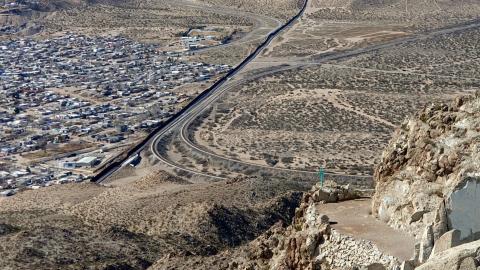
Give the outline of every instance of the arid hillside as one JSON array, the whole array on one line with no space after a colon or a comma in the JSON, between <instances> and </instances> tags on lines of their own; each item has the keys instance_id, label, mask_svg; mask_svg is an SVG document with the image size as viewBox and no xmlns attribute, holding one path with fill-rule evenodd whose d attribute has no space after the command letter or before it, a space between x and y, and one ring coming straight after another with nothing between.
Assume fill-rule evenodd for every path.
<instances>
[{"instance_id":1,"label":"arid hillside","mask_svg":"<svg viewBox=\"0 0 480 270\"><path fill-rule=\"evenodd\" d=\"M480 2L473 0L453 0L435 0L415 1L393 0L329 0L325 1L317 0L313 0L313 5L318 9L310 15L319 19L354 21L381 21L388 24L405 24L412 28L428 29L440 27L449 24L477 18L480 10Z\"/></svg>"},{"instance_id":2,"label":"arid hillside","mask_svg":"<svg viewBox=\"0 0 480 270\"><path fill-rule=\"evenodd\" d=\"M476 95L456 98L452 103L437 103L427 107L405 121L395 134L383 154L381 163L377 166L375 175L376 187L370 202L371 191L357 189L328 182L322 186L318 184L304 194L291 223L277 223L259 237L245 245L210 256L194 256L164 257L155 263L151 269L286 269L311 270L365 269L437 270L442 269L477 269L480 265L479 253L480 249L480 226L478 208L479 165L478 144L480 97ZM369 208L372 201L372 210L367 213L364 208Z\"/></svg>"},{"instance_id":3,"label":"arid hillside","mask_svg":"<svg viewBox=\"0 0 480 270\"><path fill-rule=\"evenodd\" d=\"M197 5L192 2L179 2L166 0L146 1L135 1L131 0L119 1L102 0L86 1L78 1L67 0L63 1L42 1L19 12L0 15L0 27L12 27L10 31L2 34L3 38L18 36L33 36L41 39L61 35L67 32L79 33L94 36L123 36L143 42L154 43L174 49L173 44L178 43L179 37L191 28L208 26L216 29L219 35L229 36L234 32L248 32L254 24L253 20L243 15L227 11L217 10L208 7L204 4Z\"/></svg>"},{"instance_id":4,"label":"arid hillside","mask_svg":"<svg viewBox=\"0 0 480 270\"><path fill-rule=\"evenodd\" d=\"M194 254L201 255L212 255L226 248L236 246L254 238L278 221L290 221L302 195L294 191L305 190L309 184L300 184L292 181L254 178L246 179L237 179L209 184L193 184L159 172L122 187L108 187L91 184L76 184L57 186L34 191L25 191L12 198L2 199L0 213L0 253L2 257L0 269L57 269L61 268L118 269L145 269L163 256L170 254L169 256Z\"/></svg>"},{"instance_id":5,"label":"arid hillside","mask_svg":"<svg viewBox=\"0 0 480 270\"><path fill-rule=\"evenodd\" d=\"M295 14L297 10L302 6L303 0L226 0L195 0L195 1L207 3L213 5L218 5L227 6L255 13L276 17L280 19L285 19L289 18Z\"/></svg>"}]
</instances>

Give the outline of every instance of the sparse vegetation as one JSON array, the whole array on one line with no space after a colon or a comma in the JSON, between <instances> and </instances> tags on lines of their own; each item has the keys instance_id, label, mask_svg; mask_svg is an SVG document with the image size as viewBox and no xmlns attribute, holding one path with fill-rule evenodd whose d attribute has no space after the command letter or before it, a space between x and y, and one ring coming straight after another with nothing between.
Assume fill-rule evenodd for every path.
<instances>
[{"instance_id":1,"label":"sparse vegetation","mask_svg":"<svg viewBox=\"0 0 480 270\"><path fill-rule=\"evenodd\" d=\"M277 155L292 155L295 161L288 163L289 168L315 170L322 165L331 170L355 174L371 174L373 165L378 161L380 151L386 144L394 127L400 125L403 119L426 104L445 101L457 95L480 89L478 69L479 62L475 54L478 44L478 30L473 29L459 33L448 34L366 54L346 60L332 62L321 66L281 72L252 81L220 102L221 111L213 111L215 118L207 117L197 133L208 131L209 142L217 147L208 150L221 154L231 155L233 146L238 157L245 161L285 167L285 162L277 164L270 158L265 158L264 153L273 153ZM203 137L196 136L199 143Z\"/></svg>"}]
</instances>

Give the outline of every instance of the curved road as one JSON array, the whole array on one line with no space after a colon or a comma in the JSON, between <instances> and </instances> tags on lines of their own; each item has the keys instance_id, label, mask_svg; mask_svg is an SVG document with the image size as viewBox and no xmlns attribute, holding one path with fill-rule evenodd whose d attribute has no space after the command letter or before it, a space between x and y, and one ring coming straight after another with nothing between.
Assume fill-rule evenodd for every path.
<instances>
[{"instance_id":1,"label":"curved road","mask_svg":"<svg viewBox=\"0 0 480 270\"><path fill-rule=\"evenodd\" d=\"M285 29L292 25L303 13L307 4L308 0L305 0L305 5L298 15L286 24L281 26L276 30L270 33L265 41L244 61L227 75L198 97L181 112L170 119L166 125L157 130L156 134L137 147L135 151L123 159L121 165L111 166L100 173L93 181L100 182L107 178L116 171L127 164L133 158L143 151L147 145L150 145L150 149L160 161L175 169L210 178L219 179L225 179L221 177L193 170L175 162L163 156L161 152L163 139L170 134L176 135L175 132L179 132L180 138L186 145L195 151L205 156L232 163L249 167L252 166L259 169L266 170L284 171L290 173L300 173L312 175L316 172L289 169L285 168L276 168L237 160L225 157L205 150L198 146L188 138L188 129L192 122L223 94L248 81L257 79L264 76L283 71L314 65L322 64L328 61L337 60L350 57L385 48L396 46L410 42L428 38L438 35L459 31L480 26L480 22L476 21L466 24L442 29L395 40L385 43L362 48L338 52L333 52L322 55L304 63L297 63L293 65L284 66L251 76L234 82L230 82L249 63L255 59L270 43L277 36ZM360 178L356 175L346 175L327 172L327 174L345 177L351 177ZM225 46L230 46L236 43L225 44Z\"/></svg>"},{"instance_id":2,"label":"curved road","mask_svg":"<svg viewBox=\"0 0 480 270\"><path fill-rule=\"evenodd\" d=\"M186 7L214 13L223 15L227 15L237 17L242 17L247 18L253 22L254 21L253 30L248 33L237 40L223 44L201 48L196 50L183 52L186 53L200 53L216 49L224 48L232 46L240 45L248 43L252 43L263 40L265 37L265 30L271 29L267 35L284 24L278 19L256 14L251 13L239 10L233 10L226 7L218 7L220 6L213 7L202 5L187 1L178 1L173 4L183 7Z\"/></svg>"},{"instance_id":3,"label":"curved road","mask_svg":"<svg viewBox=\"0 0 480 270\"><path fill-rule=\"evenodd\" d=\"M371 46L364 48L350 50L341 52L329 53L319 57L313 61L283 67L273 70L260 73L244 79L233 82L219 89L206 100L196 108L196 110L182 118L180 129L178 136L183 143L196 153L199 153L209 159L215 159L226 163L240 165L261 170L272 171L281 171L289 173L308 175L315 177L317 172L276 167L272 167L239 160L223 156L207 150L196 144L189 137L189 129L194 121L213 103L220 98L221 95L243 84L274 73L301 68L309 66L323 64L328 61L337 60L354 56L378 50L428 38L439 35L446 34L471 28L479 27L480 23L476 21L469 24L461 25L429 32L395 40L385 43ZM160 150L162 147L161 140L165 134L173 130L169 130L162 134L158 134L151 147L151 151L156 155L159 160L176 169L188 172L194 174L217 179L224 179L224 177L209 174L193 170L175 162L162 155ZM331 172L326 172L326 175L334 176L358 178L371 178L371 176L365 176L353 175Z\"/></svg>"},{"instance_id":4,"label":"curved road","mask_svg":"<svg viewBox=\"0 0 480 270\"><path fill-rule=\"evenodd\" d=\"M297 15L295 16L286 23L281 25L273 31L269 32L265 40L248 57L212 86L197 97L189 104L178 113L168 120L166 124L155 131L155 136L152 140L152 134L151 134L131 151L129 151L128 156L123 157L119 157L91 179L93 181L98 183L102 182L118 170L127 165L139 155L141 151L143 151L148 144L157 145L160 138L161 138L168 132L174 129L178 123L184 120L189 115L198 108L204 108L204 100L220 89L225 83L236 76L239 71L243 70L246 65L256 58L263 49L267 47L273 39L277 36L285 29L292 25L304 12L308 3L308 0L304 0L304 5ZM236 11L229 11L229 14L248 14L248 13ZM222 14L222 8L209 9L216 11L220 10ZM188 2L188 6L197 6L192 3ZM159 155L159 159L169 163ZM210 8L202 6L203 11ZM231 46L234 44L225 44L225 46ZM178 3L183 4L187 2L183 1ZM243 39L238 42L246 42ZM258 18L263 16L254 15ZM245 38L246 40L249 36L248 34Z\"/></svg>"},{"instance_id":5,"label":"curved road","mask_svg":"<svg viewBox=\"0 0 480 270\"><path fill-rule=\"evenodd\" d=\"M161 142L164 137L174 131L178 124L182 126L181 131L185 127L185 123L189 123L201 114L208 106L214 102L224 93L230 89L245 82L246 80L241 80L232 84L228 84L228 81L234 79L237 74L244 69L246 65L255 59L271 42L275 38L285 29L294 24L303 14L308 4L308 0L305 0L303 8L300 11L294 18L279 28L268 36L264 43L259 46L253 54L248 57L245 61L235 68L233 72L226 76L226 80L215 86L210 93L196 103L196 105L176 119L171 124L166 126L162 131L158 132L153 141L150 148L151 152L155 154L157 158L166 164L174 168L194 174L217 179L225 179L221 177L192 170L179 165L163 157L160 150L161 148ZM280 71L278 70L274 70L276 71L258 74L254 77L256 78ZM281 69L283 70L287 70L292 68L291 66ZM228 161L239 162L235 160L230 160ZM267 169L267 166L262 167Z\"/></svg>"}]
</instances>

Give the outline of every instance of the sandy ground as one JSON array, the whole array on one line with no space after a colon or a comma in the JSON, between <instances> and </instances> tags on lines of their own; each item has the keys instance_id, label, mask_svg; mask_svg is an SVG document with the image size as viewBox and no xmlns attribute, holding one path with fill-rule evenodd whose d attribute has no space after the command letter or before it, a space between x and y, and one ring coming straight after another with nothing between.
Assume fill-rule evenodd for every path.
<instances>
[{"instance_id":1,"label":"sandy ground","mask_svg":"<svg viewBox=\"0 0 480 270\"><path fill-rule=\"evenodd\" d=\"M325 214L329 217L331 222L337 222L331 226L340 233L350 235L358 239L362 239L370 241L377 245L380 250L386 253L394 256L402 260L406 260L412 258L415 243L415 239L411 236L403 232L394 229L370 215L371 203L371 199L360 199L338 203L322 204L317 205L320 213Z\"/></svg>"}]
</instances>

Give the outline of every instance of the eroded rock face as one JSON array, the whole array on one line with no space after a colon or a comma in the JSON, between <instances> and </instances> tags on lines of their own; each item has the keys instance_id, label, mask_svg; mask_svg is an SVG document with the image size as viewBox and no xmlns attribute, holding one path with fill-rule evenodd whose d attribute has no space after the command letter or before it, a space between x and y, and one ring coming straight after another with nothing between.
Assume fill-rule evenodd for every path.
<instances>
[{"instance_id":1,"label":"eroded rock face","mask_svg":"<svg viewBox=\"0 0 480 270\"><path fill-rule=\"evenodd\" d=\"M316 259L319 254L319 247L331 236L331 230L328 217L317 212L311 193L307 193L304 197L301 204L296 210L295 218L291 225L284 228L280 222L271 228L254 241L249 244L246 258L242 258L233 269L306 269L310 270L319 269L325 269L320 266L321 262Z\"/></svg>"},{"instance_id":2,"label":"eroded rock face","mask_svg":"<svg viewBox=\"0 0 480 270\"><path fill-rule=\"evenodd\" d=\"M480 171L480 157L479 150L480 144L476 138L480 135L480 97L476 96L465 98L458 98L450 105L433 105L424 109L413 118L405 122L397 132L382 156L382 161L375 171L376 192L373 198L372 213L393 227L403 229L420 239L429 225L434 241L447 231L453 228L458 228L462 233L462 238L470 237L470 235L480 231L480 213L475 205L479 205L480 195L476 195L477 182L472 182L472 178ZM433 243L423 243L424 259L428 259L427 253L433 248Z\"/></svg>"},{"instance_id":3,"label":"eroded rock face","mask_svg":"<svg viewBox=\"0 0 480 270\"><path fill-rule=\"evenodd\" d=\"M328 185L323 188L315 185L310 192L304 194L301 204L296 210L295 216L291 225L285 228L278 224L248 245L248 258L239 260L232 269L271 269L288 270L292 269L301 270L356 269L391 269L400 263L393 257L382 253L375 245L368 241L356 239L350 236L340 234L330 227L329 218L318 211L317 203L329 203L360 198L363 191L354 190L348 186Z\"/></svg>"},{"instance_id":4,"label":"eroded rock face","mask_svg":"<svg viewBox=\"0 0 480 270\"><path fill-rule=\"evenodd\" d=\"M418 270L444 270L448 269L475 270L479 264L480 245L480 241L476 241L454 247L438 253L438 254L433 255L426 263L414 269Z\"/></svg>"}]
</instances>

